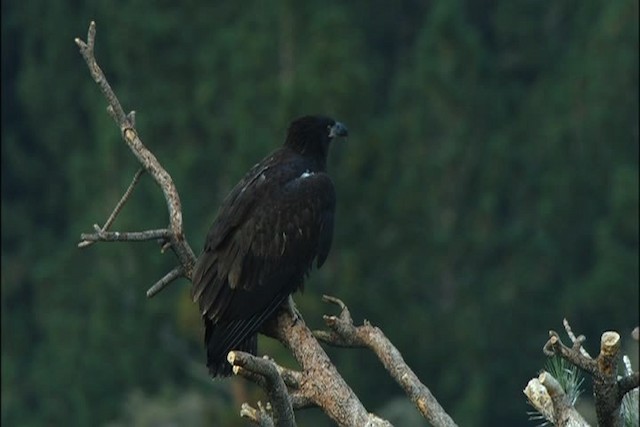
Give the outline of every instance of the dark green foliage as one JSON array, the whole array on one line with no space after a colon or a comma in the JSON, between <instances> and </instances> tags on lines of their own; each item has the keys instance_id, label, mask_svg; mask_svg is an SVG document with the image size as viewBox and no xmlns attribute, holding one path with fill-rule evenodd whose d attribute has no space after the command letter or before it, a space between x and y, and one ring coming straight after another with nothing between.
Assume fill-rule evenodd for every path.
<instances>
[{"instance_id":1,"label":"dark green foliage","mask_svg":"<svg viewBox=\"0 0 640 427\"><path fill-rule=\"evenodd\" d=\"M559 329L563 316L590 339L585 344L592 354L604 329L619 330L625 340L638 318L638 0L534 2L488 1L216 2L134 2L2 2L2 421L10 425L144 425L155 416L154 408L175 402L174 420L184 420L184 405L197 405L193 425L240 425L238 400L265 398L255 390L207 380L197 308L189 303L186 280L149 302L143 292L173 265L172 255L160 255L154 244L101 244L82 251L74 248L80 233L105 220L138 167L105 111L105 104L72 40L84 34L91 18L98 23L97 56L125 108L137 110L140 136L170 172L182 196L186 233L198 252L220 201L246 170L280 143L289 119L309 112L341 117L350 128L350 139L334 149L328 164L339 194L333 250L323 269L313 274L298 304L308 323L317 327L328 308L319 302L322 292L341 297L359 321L365 318L380 326L460 425L529 425L522 389L543 364L542 346L550 329ZM369 409L391 414L401 407L400 392L373 356L360 350L330 350L330 355ZM145 176L114 227L119 230L163 227L167 222L165 206L157 187ZM277 344L265 338L260 348L285 364L294 363ZM300 414L300 425L326 425L321 413Z\"/></svg>"}]
</instances>

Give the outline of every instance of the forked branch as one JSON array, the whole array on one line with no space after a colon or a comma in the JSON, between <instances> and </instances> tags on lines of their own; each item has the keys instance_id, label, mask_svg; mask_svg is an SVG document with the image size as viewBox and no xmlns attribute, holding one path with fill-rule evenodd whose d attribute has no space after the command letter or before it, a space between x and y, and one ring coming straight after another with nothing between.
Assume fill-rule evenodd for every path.
<instances>
[{"instance_id":1,"label":"forked branch","mask_svg":"<svg viewBox=\"0 0 640 427\"><path fill-rule=\"evenodd\" d=\"M398 349L392 344L380 329L365 321L363 326L355 326L348 309L342 301L336 298L324 295L323 301L338 305L341 310L340 316L323 316L330 331L317 331L313 334L320 340L328 344L343 347L367 347L375 353L385 368L413 402L424 417L434 426L457 426L451 418L444 410L429 390L418 378L411 368L407 365Z\"/></svg>"},{"instance_id":2,"label":"forked branch","mask_svg":"<svg viewBox=\"0 0 640 427\"><path fill-rule=\"evenodd\" d=\"M565 319L565 329L573 343L571 347L564 345L556 331L549 331L549 339L544 346L543 351L546 356L559 356L588 374L592 377L597 419L600 426L621 426L621 403L627 393L638 386L640 379L638 372L628 372L630 368L626 369L626 375L618 378L620 355L621 336L616 332L608 331L603 333L601 339L600 354L594 359L581 347L585 339L582 335L576 337ZM565 425L567 418L565 414L572 412L573 408L567 407L566 402L558 391L559 385L548 373L544 373L546 382L539 379L539 383L544 386L553 404L551 413L551 417L547 417L544 406L545 400L537 394L535 379L531 381L524 391L533 405L550 421L558 425Z\"/></svg>"},{"instance_id":3,"label":"forked branch","mask_svg":"<svg viewBox=\"0 0 640 427\"><path fill-rule=\"evenodd\" d=\"M85 247L96 241L139 241L160 239L164 244L168 243L178 259L180 266L170 272L147 291L147 296L153 296L177 278L182 277L190 279L195 259L195 255L186 240L183 233L182 213L179 195L171 177L160 164L155 156L143 144L135 127L135 112L126 113L98 64L95 55L95 48L96 24L92 21L89 27L86 43L77 37L75 40L94 80L98 85L108 103L108 111L120 129L123 138L140 163L142 167L135 175L131 184L102 228L94 224L95 233L82 235L79 247ZM130 196L143 171L149 174L162 190L166 201L169 215L169 225L167 229L138 232L111 232L107 231Z\"/></svg>"},{"instance_id":4,"label":"forked branch","mask_svg":"<svg viewBox=\"0 0 640 427\"><path fill-rule=\"evenodd\" d=\"M94 243L108 231L117 216L126 202L130 197L133 190L144 172L144 168L140 168L136 173L131 183L105 223L103 227L100 227L96 224L94 224L95 234L88 234L90 235L82 234L81 237L82 241L78 245L79 248L87 247Z\"/></svg>"},{"instance_id":5,"label":"forked branch","mask_svg":"<svg viewBox=\"0 0 640 427\"><path fill-rule=\"evenodd\" d=\"M284 381L278 370L274 362L266 358L260 358L244 352L231 351L228 355L228 361L233 367L234 374L243 376L261 386L267 393L272 411L272 415L274 424L279 427L295 427L295 418L292 403Z\"/></svg>"}]
</instances>

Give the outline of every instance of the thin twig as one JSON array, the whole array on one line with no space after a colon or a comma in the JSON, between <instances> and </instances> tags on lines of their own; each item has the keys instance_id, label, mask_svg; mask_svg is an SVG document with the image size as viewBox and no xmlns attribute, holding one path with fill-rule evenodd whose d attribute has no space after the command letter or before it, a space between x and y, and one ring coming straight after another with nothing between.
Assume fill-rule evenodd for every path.
<instances>
[{"instance_id":1,"label":"thin twig","mask_svg":"<svg viewBox=\"0 0 640 427\"><path fill-rule=\"evenodd\" d=\"M149 299L154 296L175 280L180 277L184 275L184 271L182 266L177 266L147 290L146 295Z\"/></svg>"},{"instance_id":2,"label":"thin twig","mask_svg":"<svg viewBox=\"0 0 640 427\"><path fill-rule=\"evenodd\" d=\"M96 30L96 25L95 21L91 21L88 31L86 43L76 37L75 42L79 47L82 55L89 68L90 73L94 80L98 85L106 99L118 124L128 123L127 116L114 92L96 61L94 53Z\"/></svg>"},{"instance_id":3,"label":"thin twig","mask_svg":"<svg viewBox=\"0 0 640 427\"><path fill-rule=\"evenodd\" d=\"M263 406L261 402L257 403L258 408L256 409L245 403L242 404L240 414L241 417L247 419L256 425L260 427L274 427L274 421L269 413L270 409L271 409L267 403L267 407Z\"/></svg>"},{"instance_id":4,"label":"thin twig","mask_svg":"<svg viewBox=\"0 0 640 427\"><path fill-rule=\"evenodd\" d=\"M626 375L630 375L634 373L633 368L631 364L631 360L630 360L629 356L625 355L623 357L623 364L625 368L625 371Z\"/></svg>"},{"instance_id":5,"label":"thin twig","mask_svg":"<svg viewBox=\"0 0 640 427\"><path fill-rule=\"evenodd\" d=\"M619 398L621 401L625 394L634 389L640 386L640 372L635 372L622 378L617 381L619 394Z\"/></svg>"},{"instance_id":6,"label":"thin twig","mask_svg":"<svg viewBox=\"0 0 640 427\"><path fill-rule=\"evenodd\" d=\"M143 168L140 168L135 174L132 181L122 197L114 209L114 210L102 228L102 231L106 231L108 230L126 202L129 198L135 186L139 181L140 178L145 171Z\"/></svg>"},{"instance_id":7,"label":"thin twig","mask_svg":"<svg viewBox=\"0 0 640 427\"><path fill-rule=\"evenodd\" d=\"M101 231L99 226L93 225L98 229L96 233L88 234L81 234L81 240L89 242L96 242L100 241L105 242L134 241L146 241L169 238L171 233L168 229L163 229L149 230L138 232L107 232Z\"/></svg>"},{"instance_id":8,"label":"thin twig","mask_svg":"<svg viewBox=\"0 0 640 427\"><path fill-rule=\"evenodd\" d=\"M598 370L597 363L594 359L584 356L579 350L576 343L580 342L578 339L571 349L563 344L557 332L553 331L549 331L550 338L549 339L543 348L543 352L550 357L554 355L560 356L574 365L583 370L591 375L596 375Z\"/></svg>"},{"instance_id":9,"label":"thin twig","mask_svg":"<svg viewBox=\"0 0 640 427\"><path fill-rule=\"evenodd\" d=\"M123 207L126 202L129 198L135 186L144 172L144 168L140 168L136 173L131 183L105 223L104 226L99 229L99 232L104 232L108 230ZM98 240L82 240L77 246L81 248L89 246Z\"/></svg>"},{"instance_id":10,"label":"thin twig","mask_svg":"<svg viewBox=\"0 0 640 427\"><path fill-rule=\"evenodd\" d=\"M565 330L567 334L573 343L576 344L576 342L580 342L580 351L582 355L586 357L591 358L590 354L587 351L582 345L582 342L584 342L585 338L583 335L576 337L572 330L571 326L566 318L563 319L563 324L565 328Z\"/></svg>"}]
</instances>

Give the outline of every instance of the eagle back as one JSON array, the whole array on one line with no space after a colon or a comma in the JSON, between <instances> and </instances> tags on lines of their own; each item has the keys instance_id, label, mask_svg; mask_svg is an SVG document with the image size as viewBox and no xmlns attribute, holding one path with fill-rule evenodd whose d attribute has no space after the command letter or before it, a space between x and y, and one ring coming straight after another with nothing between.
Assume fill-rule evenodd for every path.
<instances>
[{"instance_id":1,"label":"eagle back","mask_svg":"<svg viewBox=\"0 0 640 427\"><path fill-rule=\"evenodd\" d=\"M318 267L325 261L331 245L335 204L335 193L332 181L326 173L315 169L313 163L283 147L251 169L226 198L208 235L205 249L196 264L193 276L192 298L199 303L201 311L213 319L217 318L234 310L232 306L241 302L233 299L245 292L229 292L235 290L252 291L255 298L262 291L270 295L291 292L303 285L304 278L309 272L315 257ZM253 304L253 309L258 312L263 304Z\"/></svg>"}]
</instances>

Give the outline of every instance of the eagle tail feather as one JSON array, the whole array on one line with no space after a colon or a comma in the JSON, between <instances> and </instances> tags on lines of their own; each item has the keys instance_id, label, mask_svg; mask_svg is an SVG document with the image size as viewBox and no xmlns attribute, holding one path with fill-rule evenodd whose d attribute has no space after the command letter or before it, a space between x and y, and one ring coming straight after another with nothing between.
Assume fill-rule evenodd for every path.
<instances>
[{"instance_id":1,"label":"eagle tail feather","mask_svg":"<svg viewBox=\"0 0 640 427\"><path fill-rule=\"evenodd\" d=\"M282 304L287 298L288 294L274 299L264 310L247 319L238 319L226 322L220 322L216 324L205 316L205 345L207 349L207 364L210 373L213 377L220 376L229 376L233 370L227 360L227 356L230 351L234 350L246 352L255 355L257 354L257 331L262 325Z\"/></svg>"},{"instance_id":2,"label":"eagle tail feather","mask_svg":"<svg viewBox=\"0 0 640 427\"><path fill-rule=\"evenodd\" d=\"M225 353L221 358L219 354L212 354L207 350L207 366L212 377L229 377L232 373L232 365L228 362ZM257 333L254 334L237 345L237 351L246 352L255 355L257 352Z\"/></svg>"}]
</instances>

